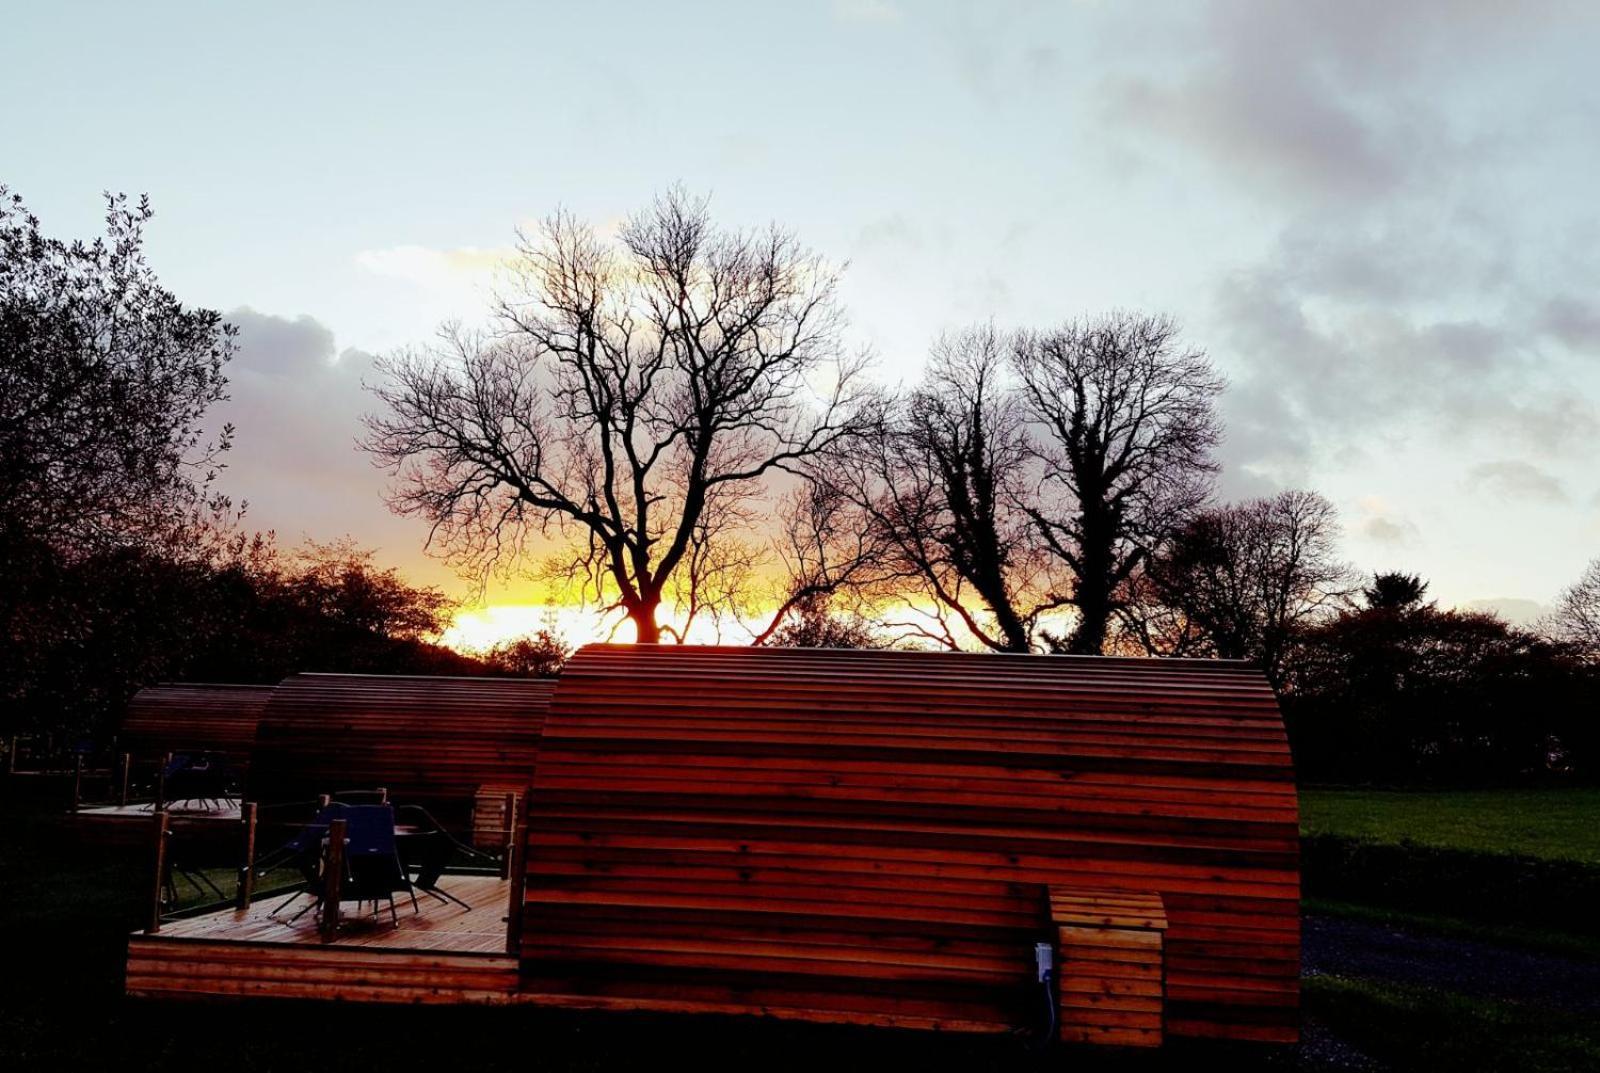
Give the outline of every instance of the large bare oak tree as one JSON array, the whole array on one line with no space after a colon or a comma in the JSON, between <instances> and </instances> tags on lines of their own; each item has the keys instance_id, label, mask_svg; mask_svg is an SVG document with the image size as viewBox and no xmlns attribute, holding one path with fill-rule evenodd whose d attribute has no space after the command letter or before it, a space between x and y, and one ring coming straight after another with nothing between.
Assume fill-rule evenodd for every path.
<instances>
[{"instance_id":1,"label":"large bare oak tree","mask_svg":"<svg viewBox=\"0 0 1600 1073\"><path fill-rule=\"evenodd\" d=\"M1123 600L1126 583L1139 564L1209 497L1216 466L1210 454L1221 435L1213 404L1225 385L1202 352L1181 342L1175 322L1168 317L1119 312L1067 324L1051 332L1018 334L1014 344L1014 360L1034 430L1034 452L1042 471L1027 510L1049 551L1069 568L1075 581L1068 601L1078 614L1076 627L1056 645L1068 653L1097 654L1105 649L1109 626Z\"/></svg>"},{"instance_id":2,"label":"large bare oak tree","mask_svg":"<svg viewBox=\"0 0 1600 1073\"><path fill-rule=\"evenodd\" d=\"M924 379L897 402L873 436L834 453L816 479L840 491L861 512L861 531L874 534L887 562L912 592L928 596L927 615L902 625L926 640L957 649L969 637L992 651L1029 652L1038 616L1062 602L1044 582L1047 564L1024 498L1029 486L1029 450L1021 401L1008 377L1008 339L987 324L944 335L935 342Z\"/></svg>"},{"instance_id":3,"label":"large bare oak tree","mask_svg":"<svg viewBox=\"0 0 1600 1073\"><path fill-rule=\"evenodd\" d=\"M498 302L499 332L484 336L449 328L438 346L402 353L385 363L386 381L375 389L386 411L369 419L369 448L399 474L391 506L431 521L433 536L459 563L482 572L517 562L539 542L555 539L565 550L546 565L627 614L640 642L656 642L663 634L657 613L685 564L714 569L717 542L737 538L771 474L798 470L810 458L856 432L870 417L870 394L860 383L864 358L845 353L834 271L782 228L736 233L713 226L705 202L675 189L627 221L612 242L565 213L552 216L537 235L521 237L511 285Z\"/></svg>"}]
</instances>

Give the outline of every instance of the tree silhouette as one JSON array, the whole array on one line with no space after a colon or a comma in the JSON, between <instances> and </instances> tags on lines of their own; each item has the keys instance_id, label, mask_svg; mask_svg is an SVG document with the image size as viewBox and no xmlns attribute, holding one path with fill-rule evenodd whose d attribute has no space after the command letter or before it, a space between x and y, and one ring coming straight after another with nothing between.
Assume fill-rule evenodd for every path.
<instances>
[{"instance_id":1,"label":"tree silhouette","mask_svg":"<svg viewBox=\"0 0 1600 1073\"><path fill-rule=\"evenodd\" d=\"M681 568L739 533L773 473L798 471L807 460L864 427L871 399L858 381L865 360L844 354L834 272L783 229L732 233L713 227L705 203L675 189L627 221L612 244L565 213L550 217L537 237L521 239L512 287L498 301L499 332L490 338L448 328L437 347L403 353L384 364L387 380L376 389L385 411L370 418L368 447L400 476L390 503L397 511L427 518L436 541L459 563L480 573L515 565L541 540L564 537L565 550L547 562L545 571L626 612L641 643L661 638L658 610Z\"/></svg>"},{"instance_id":2,"label":"tree silhouette","mask_svg":"<svg viewBox=\"0 0 1600 1073\"><path fill-rule=\"evenodd\" d=\"M1078 613L1078 624L1058 646L1069 653L1100 653L1105 649L1110 622L1124 601L1124 587L1138 565L1208 498L1216 466L1210 455L1220 436L1213 403L1224 385L1202 352L1179 342L1177 324L1168 317L1121 312L1067 324L1051 332L1019 334L1013 350L1029 416L1038 430L1033 450L1043 469L1027 509L1047 549L1072 571L1073 589L1067 601Z\"/></svg>"},{"instance_id":3,"label":"tree silhouette","mask_svg":"<svg viewBox=\"0 0 1600 1073\"><path fill-rule=\"evenodd\" d=\"M1554 637L1573 646L1589 659L1600 662L1600 558L1589 563L1583 575L1562 593L1554 612L1543 625Z\"/></svg>"},{"instance_id":4,"label":"tree silhouette","mask_svg":"<svg viewBox=\"0 0 1600 1073\"><path fill-rule=\"evenodd\" d=\"M235 350L234 331L216 311L188 308L161 285L143 257L144 227L154 215L146 197L131 205L125 195L106 195L106 233L89 243L49 238L19 197L0 185L0 541L41 541L60 555L79 555L164 537L208 505L205 493L219 455L228 448L233 430L225 426L209 439L200 424L208 407L225 396L224 366Z\"/></svg>"},{"instance_id":5,"label":"tree silhouette","mask_svg":"<svg viewBox=\"0 0 1600 1073\"><path fill-rule=\"evenodd\" d=\"M1029 450L1020 399L1007 380L1007 340L990 325L941 336L934 344L925 378L893 407L872 436L831 452L813 477L856 505L862 531L875 534L894 573L928 598L930 623L910 627L924 638L956 649L970 636L992 651L1028 652L1039 615L1062 602L1039 585L1047 563L1027 507Z\"/></svg>"},{"instance_id":6,"label":"tree silhouette","mask_svg":"<svg viewBox=\"0 0 1600 1073\"><path fill-rule=\"evenodd\" d=\"M1335 508L1313 491L1286 491L1275 496L1206 510L1193 517L1134 577L1136 598L1124 606L1123 617L1151 652L1179 655L1198 655L1259 661L1275 685L1281 682L1291 643L1298 633L1344 606L1352 583L1349 570L1336 556L1338 529Z\"/></svg>"},{"instance_id":7,"label":"tree silhouette","mask_svg":"<svg viewBox=\"0 0 1600 1073\"><path fill-rule=\"evenodd\" d=\"M1399 610L1419 605L1425 597L1428 585L1419 575L1396 572L1374 574L1371 582L1361 590L1363 599L1367 607L1373 609Z\"/></svg>"}]
</instances>

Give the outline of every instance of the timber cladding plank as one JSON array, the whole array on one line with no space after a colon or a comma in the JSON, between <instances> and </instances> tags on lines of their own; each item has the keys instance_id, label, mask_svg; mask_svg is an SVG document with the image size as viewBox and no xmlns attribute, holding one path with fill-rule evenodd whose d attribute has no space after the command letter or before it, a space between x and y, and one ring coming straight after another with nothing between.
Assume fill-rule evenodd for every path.
<instances>
[{"instance_id":1,"label":"timber cladding plank","mask_svg":"<svg viewBox=\"0 0 1600 1073\"><path fill-rule=\"evenodd\" d=\"M206 940L178 941L136 936L130 939L125 987L128 995L169 999L236 996L321 999L404 1004L503 1004L511 1002L517 989L517 962L512 958L423 953L394 950L357 951L338 945L326 947L258 945Z\"/></svg>"},{"instance_id":2,"label":"timber cladding plank","mask_svg":"<svg viewBox=\"0 0 1600 1073\"><path fill-rule=\"evenodd\" d=\"M316 674L296 674L275 688L260 720L250 783L251 796L267 802L308 799L322 793L384 787L401 803L421 803L450 812L450 820L465 820L480 792L490 801L507 791L521 792L530 780L539 749L541 730L555 684L549 680Z\"/></svg>"},{"instance_id":3,"label":"timber cladding plank","mask_svg":"<svg viewBox=\"0 0 1600 1073\"><path fill-rule=\"evenodd\" d=\"M1266 680L1247 664L1212 661L636 646L586 646L567 665L550 708L529 797L522 923L523 993L556 1004L759 1013L861 1023L1006 1028L1025 1024L1033 1008L1033 942L1062 940L1075 968L1061 980L1064 1008L1097 1013L1079 1038L1142 1045L1167 1034L1289 1040L1297 1035L1299 882L1295 786L1281 716ZM1158 953L1144 939L1159 916Z\"/></svg>"},{"instance_id":4,"label":"timber cladding plank","mask_svg":"<svg viewBox=\"0 0 1600 1073\"><path fill-rule=\"evenodd\" d=\"M1166 1006L1165 933L1170 925L1161 896L1153 892L1083 890L1051 886L1049 893L1050 914L1057 933L1057 995L1061 1040L1069 1042L1146 1047L1159 1046L1164 1038Z\"/></svg>"},{"instance_id":5,"label":"timber cladding plank","mask_svg":"<svg viewBox=\"0 0 1600 1073\"><path fill-rule=\"evenodd\" d=\"M269 685L170 683L143 688L131 699L122 720L118 746L141 760L154 760L170 752L195 751L221 751L234 766L242 770L248 767L261 715L274 689Z\"/></svg>"}]
</instances>

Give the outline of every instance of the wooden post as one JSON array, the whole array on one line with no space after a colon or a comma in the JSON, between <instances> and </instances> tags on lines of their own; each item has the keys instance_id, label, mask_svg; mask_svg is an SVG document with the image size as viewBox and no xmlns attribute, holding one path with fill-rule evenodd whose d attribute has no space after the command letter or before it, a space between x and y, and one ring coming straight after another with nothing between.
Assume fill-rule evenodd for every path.
<instances>
[{"instance_id":1,"label":"wooden post","mask_svg":"<svg viewBox=\"0 0 1600 1073\"><path fill-rule=\"evenodd\" d=\"M72 803L71 810L75 813L80 809L84 764L84 755L79 751L75 756L73 776Z\"/></svg>"},{"instance_id":2,"label":"wooden post","mask_svg":"<svg viewBox=\"0 0 1600 1073\"><path fill-rule=\"evenodd\" d=\"M150 913L147 923L146 934L159 933L161 922L162 897L165 884L170 817L166 810L157 810L154 815L153 877L151 887Z\"/></svg>"},{"instance_id":3,"label":"wooden post","mask_svg":"<svg viewBox=\"0 0 1600 1073\"><path fill-rule=\"evenodd\" d=\"M242 806L241 815L243 839L243 865L240 871L236 899L236 908L242 911L248 909L251 903L255 882L254 865L256 857L256 848L258 817L257 802L245 802Z\"/></svg>"},{"instance_id":4,"label":"wooden post","mask_svg":"<svg viewBox=\"0 0 1600 1073\"><path fill-rule=\"evenodd\" d=\"M505 836L501 864L501 879L510 879L512 867L513 845L516 836L517 820L517 808L518 796L513 792L509 792L504 795L503 812L505 823Z\"/></svg>"},{"instance_id":5,"label":"wooden post","mask_svg":"<svg viewBox=\"0 0 1600 1073\"><path fill-rule=\"evenodd\" d=\"M131 773L131 753L124 752L119 755L119 807L125 808L128 804Z\"/></svg>"},{"instance_id":6,"label":"wooden post","mask_svg":"<svg viewBox=\"0 0 1600 1073\"><path fill-rule=\"evenodd\" d=\"M166 772L172 758L172 753L168 752L162 755L155 783L154 809L159 811L166 806L165 793Z\"/></svg>"},{"instance_id":7,"label":"wooden post","mask_svg":"<svg viewBox=\"0 0 1600 1073\"><path fill-rule=\"evenodd\" d=\"M330 821L323 867L323 901L321 931L323 941L330 942L336 938L339 919L342 876L344 865L347 821L341 818Z\"/></svg>"},{"instance_id":8,"label":"wooden post","mask_svg":"<svg viewBox=\"0 0 1600 1073\"><path fill-rule=\"evenodd\" d=\"M507 917L506 952L511 955L519 954L522 928L525 875L525 811L528 805L525 795L514 814L517 819L513 827L508 866L509 875Z\"/></svg>"}]
</instances>

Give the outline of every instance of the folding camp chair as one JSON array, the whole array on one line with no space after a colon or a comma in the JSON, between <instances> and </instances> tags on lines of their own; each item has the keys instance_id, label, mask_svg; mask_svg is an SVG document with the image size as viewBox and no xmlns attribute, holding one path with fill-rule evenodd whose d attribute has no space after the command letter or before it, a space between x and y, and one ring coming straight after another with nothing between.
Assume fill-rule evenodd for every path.
<instances>
[{"instance_id":1,"label":"folding camp chair","mask_svg":"<svg viewBox=\"0 0 1600 1073\"><path fill-rule=\"evenodd\" d=\"M379 900L387 899L394 923L399 925L394 903L394 892L403 891L410 895L415 913L419 909L414 888L399 857L396 839L394 809L388 805L352 805L345 807L344 816L347 822L347 843L344 856L346 871L340 890L340 901L372 902L375 912Z\"/></svg>"},{"instance_id":2,"label":"folding camp chair","mask_svg":"<svg viewBox=\"0 0 1600 1073\"><path fill-rule=\"evenodd\" d=\"M258 875L263 875L275 868L291 863L302 876L302 884L270 913L274 916L302 895L311 894L316 898L307 909L321 904L322 880L320 873L322 847L332 820L342 817L348 805L333 803L318 809L311 820L283 845L258 857L255 865ZM302 909L291 921L299 918L306 910Z\"/></svg>"},{"instance_id":3,"label":"folding camp chair","mask_svg":"<svg viewBox=\"0 0 1600 1073\"><path fill-rule=\"evenodd\" d=\"M403 859L408 868L416 868L415 887L437 900L458 905L467 910L472 908L467 902L437 886L459 844L426 809L419 806L401 806L396 814L416 830L406 837Z\"/></svg>"},{"instance_id":4,"label":"folding camp chair","mask_svg":"<svg viewBox=\"0 0 1600 1073\"><path fill-rule=\"evenodd\" d=\"M173 753L162 772L165 790L163 796L170 802L189 801L198 803L203 809L214 810L225 802L231 803L235 797L234 789L237 781L225 756L215 751Z\"/></svg>"}]
</instances>

